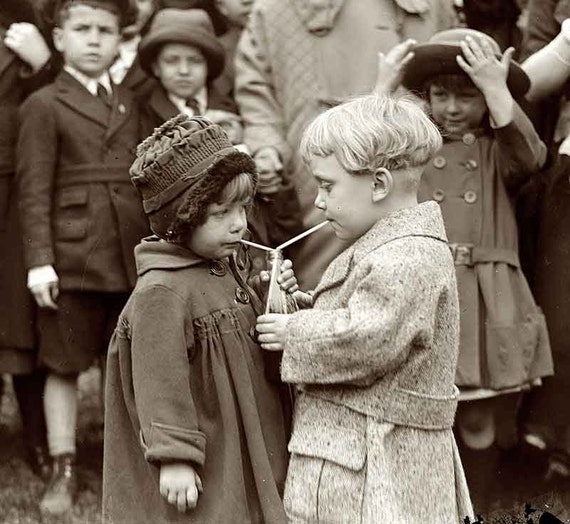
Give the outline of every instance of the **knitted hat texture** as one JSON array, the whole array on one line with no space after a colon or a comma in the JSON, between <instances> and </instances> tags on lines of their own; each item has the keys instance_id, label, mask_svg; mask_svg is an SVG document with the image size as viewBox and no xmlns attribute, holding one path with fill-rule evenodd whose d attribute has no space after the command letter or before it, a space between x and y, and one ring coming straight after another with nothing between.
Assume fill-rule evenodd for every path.
<instances>
[{"instance_id":1,"label":"knitted hat texture","mask_svg":"<svg viewBox=\"0 0 570 524\"><path fill-rule=\"evenodd\" d=\"M136 158L130 169L131 180L137 188L142 197L144 210L149 216L153 230L160 236L172 237L186 231L188 227L199 224L205 214L208 205L212 204L230 180L242 173L250 173L255 183L256 177L256 170L254 161L250 156L234 148L225 130L220 126L203 117L191 117L181 114L168 120L138 146ZM153 224L153 215L160 215L159 211L167 207L171 208L174 200L176 208L174 218L168 217L169 224Z\"/></svg>"}]
</instances>

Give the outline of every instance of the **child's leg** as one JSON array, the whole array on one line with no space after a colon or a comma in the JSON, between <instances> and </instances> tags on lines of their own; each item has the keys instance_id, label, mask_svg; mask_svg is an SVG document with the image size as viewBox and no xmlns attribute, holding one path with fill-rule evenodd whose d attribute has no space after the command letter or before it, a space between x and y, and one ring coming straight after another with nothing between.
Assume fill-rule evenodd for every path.
<instances>
[{"instance_id":1,"label":"child's leg","mask_svg":"<svg viewBox=\"0 0 570 524\"><path fill-rule=\"evenodd\" d=\"M496 431L496 442L500 449L505 450L512 450L517 444L519 439L518 430L518 415L522 397L519 392L514 394L502 395L494 399L494 415Z\"/></svg>"},{"instance_id":2,"label":"child's leg","mask_svg":"<svg viewBox=\"0 0 570 524\"><path fill-rule=\"evenodd\" d=\"M78 375L59 375L51 372L47 377L45 389L44 405L47 427L47 437L50 454L54 456L65 454L76 454L75 436L77 420L77 381Z\"/></svg>"},{"instance_id":3,"label":"child's leg","mask_svg":"<svg viewBox=\"0 0 570 524\"><path fill-rule=\"evenodd\" d=\"M464 467L468 485L476 514L484 514L488 512L491 505L491 482L495 476L498 457L498 448L494 445L495 437L495 428L492 404L489 399L461 402L458 407L456 419L456 430L458 434L458 443L461 459Z\"/></svg>"},{"instance_id":4,"label":"child's leg","mask_svg":"<svg viewBox=\"0 0 570 524\"><path fill-rule=\"evenodd\" d=\"M31 466L37 474L46 481L51 473L50 461L46 449L46 427L44 414L43 397L45 382L45 371L37 369L29 373L12 375L12 381L16 397L18 401L22 422L24 436Z\"/></svg>"}]
</instances>

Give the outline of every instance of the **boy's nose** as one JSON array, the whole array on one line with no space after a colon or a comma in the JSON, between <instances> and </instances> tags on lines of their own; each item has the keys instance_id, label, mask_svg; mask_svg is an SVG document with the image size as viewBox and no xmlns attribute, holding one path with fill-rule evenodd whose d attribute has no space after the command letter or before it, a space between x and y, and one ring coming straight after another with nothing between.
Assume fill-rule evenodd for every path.
<instances>
[{"instance_id":1,"label":"boy's nose","mask_svg":"<svg viewBox=\"0 0 570 524\"><path fill-rule=\"evenodd\" d=\"M232 218L231 229L232 233L236 233L244 230L247 226L247 219L245 211L235 212Z\"/></svg>"},{"instance_id":2,"label":"boy's nose","mask_svg":"<svg viewBox=\"0 0 570 524\"><path fill-rule=\"evenodd\" d=\"M447 111L450 112L456 112L458 109L457 101L455 97L454 96L450 96L448 100L447 107Z\"/></svg>"},{"instance_id":3,"label":"boy's nose","mask_svg":"<svg viewBox=\"0 0 570 524\"><path fill-rule=\"evenodd\" d=\"M100 31L96 28L92 28L88 33L88 41L89 45L99 45L100 43Z\"/></svg>"},{"instance_id":4,"label":"boy's nose","mask_svg":"<svg viewBox=\"0 0 570 524\"><path fill-rule=\"evenodd\" d=\"M185 60L181 60L179 63L179 68L178 66L179 73L184 75L188 74L188 73L190 69L189 65Z\"/></svg>"},{"instance_id":5,"label":"boy's nose","mask_svg":"<svg viewBox=\"0 0 570 524\"><path fill-rule=\"evenodd\" d=\"M317 194L317 196L314 201L314 206L319 209L322 210L326 210L326 205L324 200L321 196L320 190Z\"/></svg>"}]
</instances>

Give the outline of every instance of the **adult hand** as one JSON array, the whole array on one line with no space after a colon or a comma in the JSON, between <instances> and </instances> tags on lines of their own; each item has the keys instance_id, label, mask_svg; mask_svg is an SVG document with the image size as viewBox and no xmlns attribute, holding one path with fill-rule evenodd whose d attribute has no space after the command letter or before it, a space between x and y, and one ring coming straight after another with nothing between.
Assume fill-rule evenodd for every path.
<instances>
[{"instance_id":1,"label":"adult hand","mask_svg":"<svg viewBox=\"0 0 570 524\"><path fill-rule=\"evenodd\" d=\"M33 24L25 22L11 24L6 33L3 43L23 61L30 65L33 72L39 71L47 62L51 55L51 51L37 27Z\"/></svg>"},{"instance_id":2,"label":"adult hand","mask_svg":"<svg viewBox=\"0 0 570 524\"><path fill-rule=\"evenodd\" d=\"M268 146L257 151L253 157L258 171L258 183L257 192L261 194L269 194L276 193L281 187L283 182L282 177L283 165L280 159L277 151L274 147Z\"/></svg>"},{"instance_id":3,"label":"adult hand","mask_svg":"<svg viewBox=\"0 0 570 524\"><path fill-rule=\"evenodd\" d=\"M413 49L417 42L415 39L409 39L396 45L385 54L381 52L378 55L378 66L377 77L374 92L380 94L392 93L400 86L406 66L414 56Z\"/></svg>"},{"instance_id":4,"label":"adult hand","mask_svg":"<svg viewBox=\"0 0 570 524\"><path fill-rule=\"evenodd\" d=\"M170 464L162 464L160 467L160 474L159 483L161 495L171 504L177 507L178 511L182 513L196 507L199 494L203 492L203 488L201 479L193 467L187 463L172 463Z\"/></svg>"},{"instance_id":5,"label":"adult hand","mask_svg":"<svg viewBox=\"0 0 570 524\"><path fill-rule=\"evenodd\" d=\"M290 315L270 313L258 317L256 327L258 334L258 341L264 350L273 351L280 351L284 349L282 344L285 338L285 332L287 323Z\"/></svg>"}]
</instances>

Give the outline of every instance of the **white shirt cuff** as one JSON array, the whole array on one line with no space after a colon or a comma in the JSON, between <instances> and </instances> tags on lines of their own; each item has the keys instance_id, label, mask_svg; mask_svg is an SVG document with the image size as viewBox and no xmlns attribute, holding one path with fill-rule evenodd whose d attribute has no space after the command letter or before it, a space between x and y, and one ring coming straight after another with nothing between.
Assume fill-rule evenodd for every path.
<instances>
[{"instance_id":1,"label":"white shirt cuff","mask_svg":"<svg viewBox=\"0 0 570 524\"><path fill-rule=\"evenodd\" d=\"M45 265L32 268L28 271L27 285L28 289L30 289L38 285L50 283L54 282L58 282L58 277L52 265Z\"/></svg>"}]
</instances>

